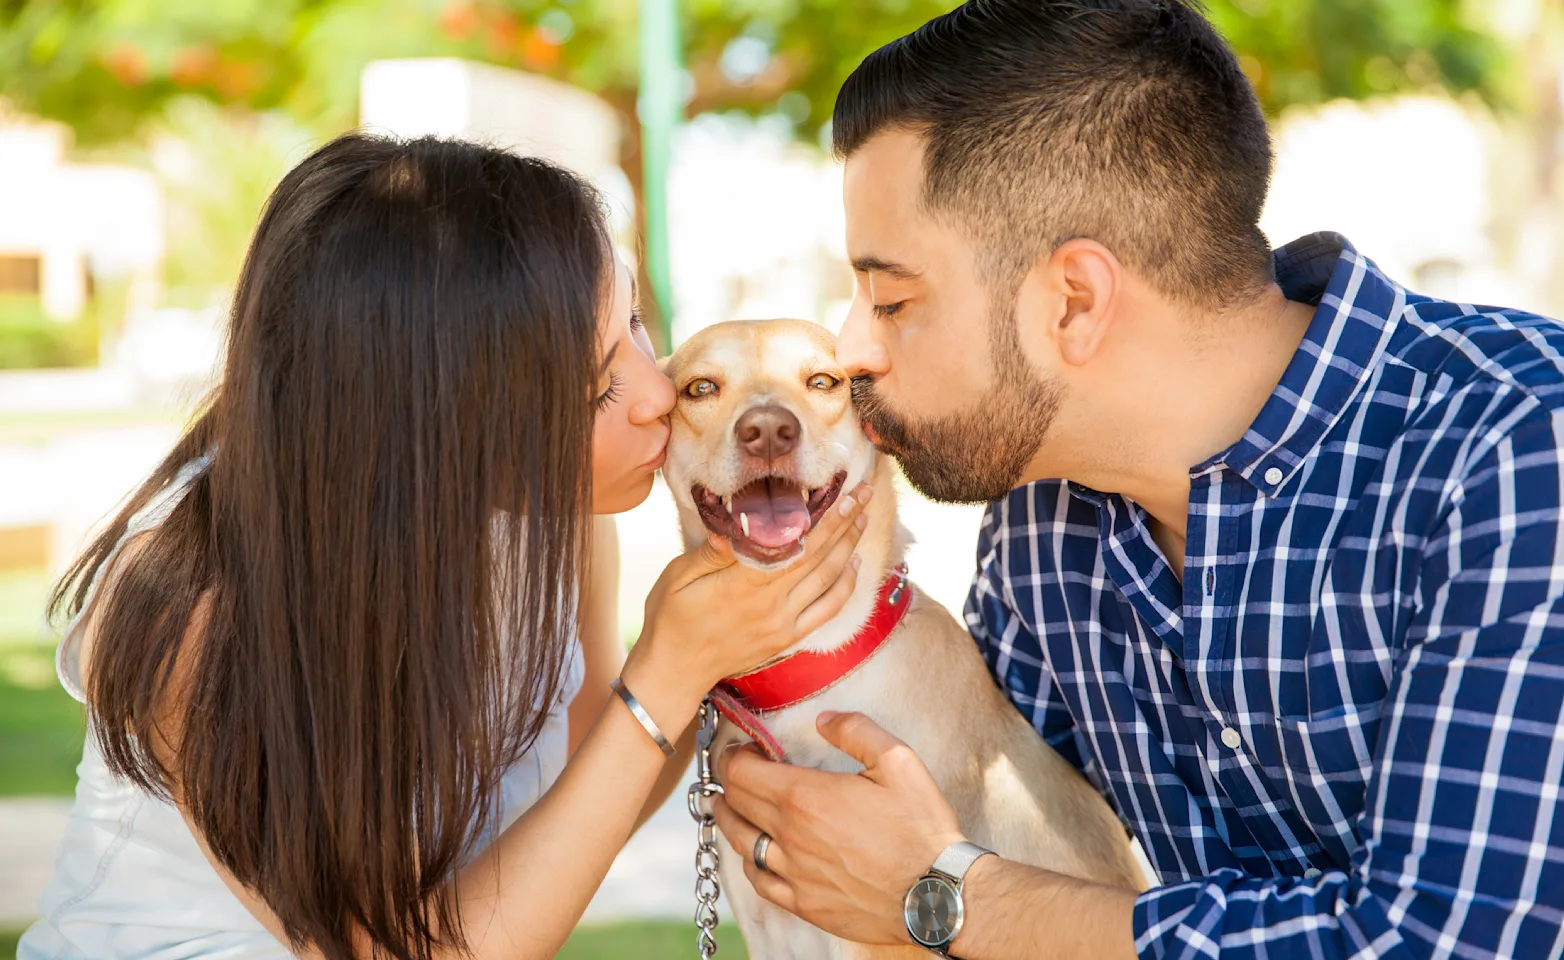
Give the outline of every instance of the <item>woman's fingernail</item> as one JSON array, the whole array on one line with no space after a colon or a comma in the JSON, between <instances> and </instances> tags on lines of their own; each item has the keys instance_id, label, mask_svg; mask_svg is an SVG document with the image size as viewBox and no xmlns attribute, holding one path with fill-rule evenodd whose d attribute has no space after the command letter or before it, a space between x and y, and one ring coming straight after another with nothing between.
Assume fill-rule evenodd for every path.
<instances>
[{"instance_id":1,"label":"woman's fingernail","mask_svg":"<svg viewBox=\"0 0 1564 960\"><path fill-rule=\"evenodd\" d=\"M840 512L843 516L847 516L851 515L856 507L856 503L853 497L849 497L841 500L839 507Z\"/></svg>"},{"instance_id":2,"label":"woman's fingernail","mask_svg":"<svg viewBox=\"0 0 1564 960\"><path fill-rule=\"evenodd\" d=\"M874 491L872 487L864 486L858 495L857 499L862 503L867 503L872 498Z\"/></svg>"},{"instance_id":3,"label":"woman's fingernail","mask_svg":"<svg viewBox=\"0 0 1564 960\"><path fill-rule=\"evenodd\" d=\"M817 716L817 724L824 724L829 722L840 714L836 711L826 710L820 712Z\"/></svg>"},{"instance_id":4,"label":"woman's fingernail","mask_svg":"<svg viewBox=\"0 0 1564 960\"><path fill-rule=\"evenodd\" d=\"M860 530L864 529L866 525L867 519L865 515L861 514L855 519L855 526Z\"/></svg>"},{"instance_id":5,"label":"woman's fingernail","mask_svg":"<svg viewBox=\"0 0 1564 960\"><path fill-rule=\"evenodd\" d=\"M861 556L854 554L850 561L850 566L852 570L857 571L860 569L862 562Z\"/></svg>"}]
</instances>

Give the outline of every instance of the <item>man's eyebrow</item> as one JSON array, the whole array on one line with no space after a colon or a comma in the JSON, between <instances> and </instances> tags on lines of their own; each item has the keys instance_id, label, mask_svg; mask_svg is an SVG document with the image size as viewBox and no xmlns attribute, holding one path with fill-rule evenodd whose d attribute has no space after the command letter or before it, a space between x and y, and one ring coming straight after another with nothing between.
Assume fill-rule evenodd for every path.
<instances>
[{"instance_id":1,"label":"man's eyebrow","mask_svg":"<svg viewBox=\"0 0 1564 960\"><path fill-rule=\"evenodd\" d=\"M599 372L599 375L607 371L611 363L614 358L620 343L616 342L609 350L605 356Z\"/></svg>"},{"instance_id":2,"label":"man's eyebrow","mask_svg":"<svg viewBox=\"0 0 1564 960\"><path fill-rule=\"evenodd\" d=\"M905 265L871 256L854 258L852 265L854 271L859 273L874 272L884 273L896 280L915 280L921 278L921 273Z\"/></svg>"}]
</instances>

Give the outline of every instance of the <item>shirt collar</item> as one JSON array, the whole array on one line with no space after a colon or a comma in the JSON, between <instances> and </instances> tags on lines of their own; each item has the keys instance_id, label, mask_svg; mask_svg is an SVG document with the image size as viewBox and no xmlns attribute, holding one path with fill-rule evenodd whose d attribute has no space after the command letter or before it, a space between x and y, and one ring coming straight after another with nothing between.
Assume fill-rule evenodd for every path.
<instances>
[{"instance_id":1,"label":"shirt collar","mask_svg":"<svg viewBox=\"0 0 1564 960\"><path fill-rule=\"evenodd\" d=\"M1274 258L1277 281L1287 299L1317 306L1303 339L1277 386L1238 443L1190 471L1192 478L1223 466L1242 476L1268 497L1283 487L1342 415L1373 374L1406 303L1407 291L1389 279L1340 234L1324 232L1302 237L1275 251Z\"/></svg>"}]
</instances>

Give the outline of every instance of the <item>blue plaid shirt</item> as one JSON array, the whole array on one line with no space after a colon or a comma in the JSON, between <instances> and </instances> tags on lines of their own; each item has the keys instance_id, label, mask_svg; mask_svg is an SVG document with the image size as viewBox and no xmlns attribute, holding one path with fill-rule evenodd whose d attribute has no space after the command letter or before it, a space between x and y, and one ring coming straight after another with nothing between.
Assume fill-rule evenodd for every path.
<instances>
[{"instance_id":1,"label":"blue plaid shirt","mask_svg":"<svg viewBox=\"0 0 1564 960\"><path fill-rule=\"evenodd\" d=\"M1133 932L1142 958L1559 957L1564 954L1564 729L1564 325L1530 314L1433 300L1403 290L1336 234L1313 234L1276 252L1277 279L1288 298L1318 306L1303 342L1258 417L1238 444L1193 469L1182 583L1150 538L1147 513L1130 500L1056 480L1029 484L989 507L966 619L1000 686L1043 736L1095 782L1142 843L1163 884L1138 898Z\"/></svg>"}]
</instances>

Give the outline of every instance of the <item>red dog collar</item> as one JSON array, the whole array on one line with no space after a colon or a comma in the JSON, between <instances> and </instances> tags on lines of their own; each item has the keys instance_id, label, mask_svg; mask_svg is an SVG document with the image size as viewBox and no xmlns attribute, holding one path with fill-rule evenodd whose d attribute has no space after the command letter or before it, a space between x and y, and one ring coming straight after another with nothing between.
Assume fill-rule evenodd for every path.
<instances>
[{"instance_id":1,"label":"red dog collar","mask_svg":"<svg viewBox=\"0 0 1564 960\"><path fill-rule=\"evenodd\" d=\"M911 592L905 563L897 566L882 585L869 619L847 644L829 652L801 651L737 676L725 679L711 693L711 700L722 715L752 737L773 760L784 760L781 744L764 728L761 717L814 698L856 671L882 647L911 606Z\"/></svg>"}]
</instances>

